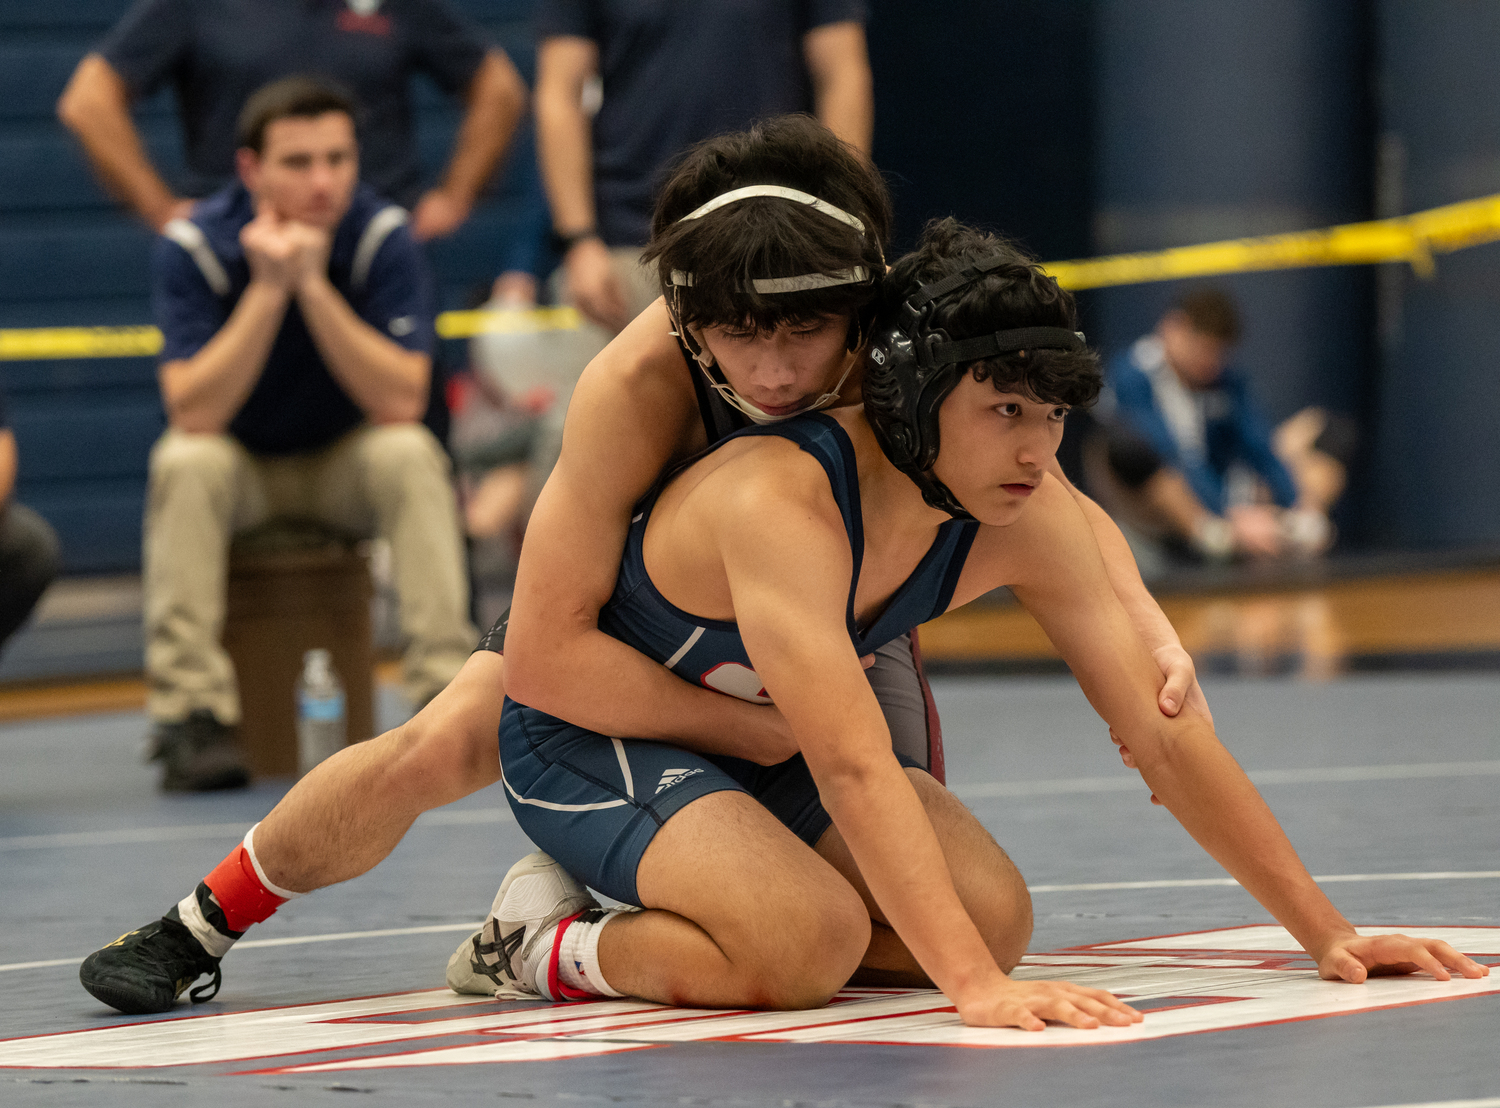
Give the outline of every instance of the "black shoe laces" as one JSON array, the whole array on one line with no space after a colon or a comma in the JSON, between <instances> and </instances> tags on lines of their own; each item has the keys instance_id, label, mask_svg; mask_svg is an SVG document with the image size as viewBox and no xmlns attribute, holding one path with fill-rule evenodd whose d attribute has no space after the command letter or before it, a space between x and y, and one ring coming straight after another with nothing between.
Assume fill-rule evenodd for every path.
<instances>
[{"instance_id":1,"label":"black shoe laces","mask_svg":"<svg viewBox=\"0 0 1500 1108\"><path fill-rule=\"evenodd\" d=\"M188 994L191 1003L196 1004L203 1003L214 998L219 990L222 982L222 973L220 968L216 963L212 971L213 976L211 981L192 989Z\"/></svg>"}]
</instances>

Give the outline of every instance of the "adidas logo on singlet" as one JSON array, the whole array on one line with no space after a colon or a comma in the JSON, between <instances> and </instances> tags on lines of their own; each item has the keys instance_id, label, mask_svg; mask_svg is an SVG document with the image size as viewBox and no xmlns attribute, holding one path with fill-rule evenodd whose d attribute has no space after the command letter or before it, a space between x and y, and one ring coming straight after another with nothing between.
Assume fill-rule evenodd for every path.
<instances>
[{"instance_id":1,"label":"adidas logo on singlet","mask_svg":"<svg viewBox=\"0 0 1500 1108\"><path fill-rule=\"evenodd\" d=\"M657 794L691 776L705 772L700 768L673 768L664 771L655 791Z\"/></svg>"}]
</instances>

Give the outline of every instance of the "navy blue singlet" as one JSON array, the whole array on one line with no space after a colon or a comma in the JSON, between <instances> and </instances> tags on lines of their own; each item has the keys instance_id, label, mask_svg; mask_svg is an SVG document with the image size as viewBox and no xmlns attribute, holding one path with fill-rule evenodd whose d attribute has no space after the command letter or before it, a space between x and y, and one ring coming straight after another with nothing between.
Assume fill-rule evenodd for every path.
<instances>
[{"instance_id":1,"label":"navy blue singlet","mask_svg":"<svg viewBox=\"0 0 1500 1108\"><path fill-rule=\"evenodd\" d=\"M947 610L979 524L955 519L944 523L928 552L868 629L858 627L853 610L863 554L863 525L853 444L837 420L816 412L778 424L747 427L727 437L708 451L736 438L771 435L790 439L821 463L828 476L850 543L854 566L846 608L847 628L858 653L863 656ZM639 503L630 528L615 591L600 615L598 627L692 682L757 703L771 703L745 652L736 623L702 618L682 611L664 598L646 573L643 550L645 531L662 484Z\"/></svg>"},{"instance_id":2,"label":"navy blue singlet","mask_svg":"<svg viewBox=\"0 0 1500 1108\"><path fill-rule=\"evenodd\" d=\"M665 821L698 799L723 791L746 792L795 836L814 847L832 822L802 754L770 767L724 755L699 755L664 742L607 736L507 699L499 728L502 780L517 821L529 837L584 883L618 900L640 905L635 877L641 859ZM752 667L734 623L693 617L667 602L646 575L642 540L657 491L642 500L632 521L615 592L600 615L599 628L663 664L684 679L754 703L770 702ZM845 524L854 562L846 615L850 639L863 656L947 609L978 525L953 521L943 524L929 551L869 628L856 626L853 605L863 550L863 532L854 448L841 426L828 416L813 414L770 426L746 428L735 435L775 435L793 440L824 467ZM925 769L919 760L893 750L900 764Z\"/></svg>"}]
</instances>

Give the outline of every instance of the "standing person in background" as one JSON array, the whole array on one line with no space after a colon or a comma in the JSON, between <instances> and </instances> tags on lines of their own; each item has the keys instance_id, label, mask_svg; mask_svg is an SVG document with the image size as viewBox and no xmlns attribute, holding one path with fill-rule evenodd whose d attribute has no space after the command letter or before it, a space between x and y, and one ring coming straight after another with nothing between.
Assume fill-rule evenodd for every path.
<instances>
[{"instance_id":1,"label":"standing person in background","mask_svg":"<svg viewBox=\"0 0 1500 1108\"><path fill-rule=\"evenodd\" d=\"M1115 422L1108 434L1108 463L1123 513L1144 530L1164 535L1169 546L1209 560L1319 554L1330 546L1334 537L1327 513L1343 490L1354 433L1352 421L1312 407L1299 412L1274 430L1253 401L1248 376L1229 361L1242 331L1234 299L1220 289L1200 288L1185 292L1160 319L1156 329L1110 361L1107 371L1108 398L1113 401Z\"/></svg>"},{"instance_id":2,"label":"standing person in background","mask_svg":"<svg viewBox=\"0 0 1500 1108\"><path fill-rule=\"evenodd\" d=\"M130 106L170 81L176 89L188 172L184 186L188 198L205 197L234 178L237 116L250 94L272 80L294 73L315 73L346 86L365 109L359 128L363 172L376 191L412 209L411 235L420 242L451 234L463 223L507 147L525 106L526 88L508 57L445 0L388 0L310 3L305 0L138 0L96 50L81 60L56 106L60 120L79 138L93 167L110 191L154 230L190 213L193 201L176 193L152 164L130 116ZM442 181L423 192L414 140L410 79L420 71L465 104L465 113Z\"/></svg>"},{"instance_id":3,"label":"standing person in background","mask_svg":"<svg viewBox=\"0 0 1500 1108\"><path fill-rule=\"evenodd\" d=\"M538 7L536 105L538 155L562 267L562 294L602 331L600 346L660 294L653 276L639 265L639 255L649 237L655 190L668 163L695 142L779 113L807 111L868 158L873 134L873 91L864 30L865 0L750 0L729 5L646 0L543 0ZM592 119L584 100L593 83L602 81L603 99Z\"/></svg>"},{"instance_id":4,"label":"standing person in background","mask_svg":"<svg viewBox=\"0 0 1500 1108\"><path fill-rule=\"evenodd\" d=\"M59 549L56 534L40 515L15 501L13 496L17 471L17 448L14 433L9 427L4 395L0 392L0 649L28 617L43 593L57 574L59 566Z\"/></svg>"},{"instance_id":5,"label":"standing person in background","mask_svg":"<svg viewBox=\"0 0 1500 1108\"><path fill-rule=\"evenodd\" d=\"M146 659L157 757L165 763L164 789L195 790L243 786L247 776L232 734L241 714L232 665L221 642L229 547L231 536L274 518L318 519L348 533L377 534L391 542L406 648L403 669L406 696L419 707L438 694L461 668L478 635L467 619L468 590L449 459L422 417L428 412L434 338L433 290L423 256L406 227L406 213L359 182L353 105L332 86L310 78L291 76L255 92L242 113L237 161L241 180L195 206L192 220L171 220L153 258L153 306L164 340L158 375L170 426L151 451L144 544Z\"/></svg>"}]
</instances>

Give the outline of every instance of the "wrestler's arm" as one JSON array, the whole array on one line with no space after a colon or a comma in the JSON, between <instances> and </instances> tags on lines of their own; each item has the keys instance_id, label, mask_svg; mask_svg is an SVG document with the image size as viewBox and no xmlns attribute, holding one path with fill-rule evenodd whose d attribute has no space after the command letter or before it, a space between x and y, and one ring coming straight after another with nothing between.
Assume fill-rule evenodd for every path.
<instances>
[{"instance_id":1,"label":"wrestler's arm","mask_svg":"<svg viewBox=\"0 0 1500 1108\"><path fill-rule=\"evenodd\" d=\"M1408 972L1421 968L1446 981L1448 966L1474 978L1486 971L1444 943L1394 936L1361 939L1309 875L1266 803L1201 714L1162 715L1155 703L1162 677L1115 592L1081 510L1058 483L1045 480L1016 524L981 533L966 570L984 574L1002 544L1005 582L1041 625L1070 666L1091 703L1130 748L1146 784L1200 845L1270 912L1317 961L1321 977L1360 982L1371 972ZM971 592L977 582L961 582L960 587Z\"/></svg>"},{"instance_id":2,"label":"wrestler's arm","mask_svg":"<svg viewBox=\"0 0 1500 1108\"><path fill-rule=\"evenodd\" d=\"M698 418L695 397L663 305L659 301L630 324L585 370L572 396L565 424L561 455L535 506L522 548L505 647L505 689L513 699L601 733L671 741L703 753L725 753L774 764L796 752L780 713L686 683L661 665L597 629L598 614L613 591L633 505L692 439Z\"/></svg>"},{"instance_id":3,"label":"wrestler's arm","mask_svg":"<svg viewBox=\"0 0 1500 1108\"><path fill-rule=\"evenodd\" d=\"M809 458L768 460L769 450L756 451L755 464L734 463L717 473L716 508L708 517L729 585L736 620L752 664L795 732L824 804L847 843L877 902L914 956L969 1024L1041 1029L1046 1018L1082 1027L1131 1022L1135 1014L1109 994L1060 982L1015 982L1002 973L959 899L937 837L914 789L893 753L885 721L848 636L844 615L852 562L847 536L822 471ZM781 453L797 450L789 443L775 442Z\"/></svg>"},{"instance_id":4,"label":"wrestler's arm","mask_svg":"<svg viewBox=\"0 0 1500 1108\"><path fill-rule=\"evenodd\" d=\"M1151 654L1166 679L1157 698L1161 709L1167 715L1175 715L1185 703L1191 705L1211 720L1208 704L1197 679L1193 661L1182 645L1175 630L1145 586L1132 552L1119 528L1105 511L1070 482L1054 456L1049 471L1069 493L1084 514L1102 556L1110 584L1127 613L1136 632Z\"/></svg>"}]
</instances>

